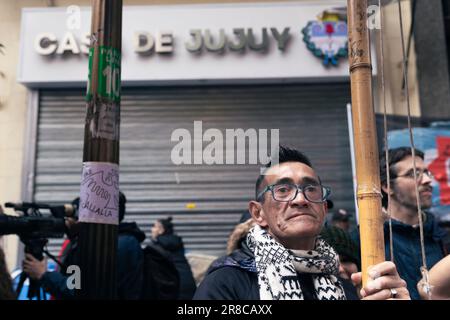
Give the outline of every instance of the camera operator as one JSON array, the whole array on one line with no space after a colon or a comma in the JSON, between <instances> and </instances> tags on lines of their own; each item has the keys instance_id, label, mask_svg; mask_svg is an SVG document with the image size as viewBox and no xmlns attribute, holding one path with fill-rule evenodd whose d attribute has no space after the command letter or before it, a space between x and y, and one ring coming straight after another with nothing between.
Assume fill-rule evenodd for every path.
<instances>
[{"instance_id":1,"label":"camera operator","mask_svg":"<svg viewBox=\"0 0 450 320\"><path fill-rule=\"evenodd\" d=\"M65 275L67 267L76 263L74 262L78 259L75 257L77 252L76 249L77 239L70 239L71 246L65 258L64 256L62 262L64 267L58 271L47 271L47 259L45 258L40 261L30 254L25 254L25 259L23 262L23 271L28 274L29 277L34 280L38 280L40 284L45 290L58 299L72 299L75 297L74 292L67 287L67 281L68 277ZM68 262L73 260L73 263ZM73 218L68 218L69 220ZM77 222L73 225L75 226Z\"/></svg>"},{"instance_id":2,"label":"camera operator","mask_svg":"<svg viewBox=\"0 0 450 320\"><path fill-rule=\"evenodd\" d=\"M63 245L59 257L62 267L52 272L47 270L47 259L39 260L30 254L25 254L25 259L23 262L23 270L32 280L38 280L40 285L53 296L58 299L75 299L75 294L74 290L69 289L67 285L68 276L66 276L66 270L68 266L77 264L78 259L77 254L78 221L75 219L70 217L65 219L65 222L68 238ZM71 203L78 208L78 203L79 197Z\"/></svg>"},{"instance_id":3,"label":"camera operator","mask_svg":"<svg viewBox=\"0 0 450 320\"><path fill-rule=\"evenodd\" d=\"M143 287L143 273L144 263L143 252L140 244L145 238L145 234L140 230L135 222L127 223L122 222L125 214L125 209L126 197L121 191L119 194L119 220L118 251L117 255L118 271L118 295L119 299L133 300L141 298ZM70 240L69 244L63 247L61 256L66 257L63 261L64 268L58 272L52 272L46 271L46 260L40 261L27 254L23 264L23 270L33 279L39 280L41 285L57 299L75 299L75 290L68 288L67 283L66 268L71 265L78 265L78 252L77 248L78 240L78 222L71 218L66 218L67 233ZM79 197L72 202L78 208Z\"/></svg>"},{"instance_id":4,"label":"camera operator","mask_svg":"<svg viewBox=\"0 0 450 320\"><path fill-rule=\"evenodd\" d=\"M65 240L58 258L61 264L61 267L57 267L57 271L47 271L47 259L38 260L32 254L25 254L25 259L23 262L23 270L31 279L39 281L39 284L56 299L75 299L75 292L67 287L68 276L66 276L66 270L68 266L77 264L78 259L77 254L77 240L79 231L77 218L73 218L79 215L77 213L65 218L65 228L68 239ZM79 202L79 198L75 198L71 203L73 210L78 211Z\"/></svg>"},{"instance_id":5,"label":"camera operator","mask_svg":"<svg viewBox=\"0 0 450 320\"><path fill-rule=\"evenodd\" d=\"M26 253L28 254L25 254L25 259L22 264L23 268L23 272L27 273L30 278L34 280L41 280L42 276L43 276L47 269L47 259L45 258L41 261L35 258L30 254Z\"/></svg>"}]
</instances>

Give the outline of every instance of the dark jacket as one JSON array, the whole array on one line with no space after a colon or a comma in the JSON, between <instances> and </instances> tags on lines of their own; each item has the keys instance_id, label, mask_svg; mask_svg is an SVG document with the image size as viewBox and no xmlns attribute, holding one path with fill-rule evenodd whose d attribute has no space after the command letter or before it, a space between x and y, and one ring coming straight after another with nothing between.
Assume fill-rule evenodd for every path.
<instances>
[{"instance_id":1,"label":"dark jacket","mask_svg":"<svg viewBox=\"0 0 450 320\"><path fill-rule=\"evenodd\" d=\"M417 284L420 280L422 276L420 270L422 263L420 236L420 231L419 227L415 227L408 225L396 220L392 219L393 246L394 256L394 260L400 277L406 281L409 292L412 299L421 299L417 289ZM433 215L429 213L424 213L424 239L427 267L429 269L440 260L444 257L443 248L443 240L446 235L446 231L439 227L436 220ZM387 220L384 225L385 248L386 260L390 260L389 222ZM352 232L352 237L360 247L359 229Z\"/></svg>"},{"instance_id":2,"label":"dark jacket","mask_svg":"<svg viewBox=\"0 0 450 320\"><path fill-rule=\"evenodd\" d=\"M139 229L135 222L131 223L120 223L119 228L117 259L118 267L118 298L129 300L139 299L141 297L143 281L143 269L144 265L143 254L140 244L145 238L145 234ZM50 293L58 299L71 299L75 298L75 290L68 289L67 285L68 275L67 277L64 270L70 265L77 264L79 251L77 247L77 242L75 239L71 244L67 258L64 262L65 268L61 272L46 272L40 280L40 284Z\"/></svg>"},{"instance_id":3,"label":"dark jacket","mask_svg":"<svg viewBox=\"0 0 450 320\"><path fill-rule=\"evenodd\" d=\"M157 237L155 244L159 245L165 250L170 253L172 259L179 274L180 280L180 285L179 300L191 300L195 292L196 288L195 280L194 280L191 268L185 256L184 247L182 239L178 236L173 234L165 234Z\"/></svg>"},{"instance_id":4,"label":"dark jacket","mask_svg":"<svg viewBox=\"0 0 450 320\"><path fill-rule=\"evenodd\" d=\"M62 299L66 300L75 298L75 290L69 289L67 286L67 282L68 278L66 270L71 265L79 265L79 253L78 242L77 237L69 241L65 247L64 251L62 253L62 259L60 256L62 263L61 268L57 268L58 271L48 272L50 271L45 272L40 281L40 285L49 293L56 299Z\"/></svg>"},{"instance_id":5,"label":"dark jacket","mask_svg":"<svg viewBox=\"0 0 450 320\"><path fill-rule=\"evenodd\" d=\"M260 300L257 271L254 256L250 249L247 246L245 242L242 242L242 248L234 251L230 255L222 257L213 262L207 273L205 278L198 288L194 296L194 300ZM312 286L311 277L309 274L298 274L300 283L305 300L317 300L314 290ZM346 296L348 300L357 300L358 298L356 291L352 284L346 280L339 278L344 290Z\"/></svg>"}]
</instances>

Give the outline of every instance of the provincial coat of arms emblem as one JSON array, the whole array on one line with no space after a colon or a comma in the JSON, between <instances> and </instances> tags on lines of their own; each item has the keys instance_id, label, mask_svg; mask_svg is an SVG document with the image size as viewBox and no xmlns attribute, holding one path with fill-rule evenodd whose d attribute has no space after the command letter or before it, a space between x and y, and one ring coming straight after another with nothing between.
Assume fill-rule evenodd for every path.
<instances>
[{"instance_id":1,"label":"provincial coat of arms emblem","mask_svg":"<svg viewBox=\"0 0 450 320\"><path fill-rule=\"evenodd\" d=\"M334 14L324 13L321 19L314 21L309 21L307 25L302 30L303 36L304 34L303 40L306 44L308 49L316 56L322 59L325 66L338 66L339 58L348 56L348 44L347 25L346 21L340 20L339 16Z\"/></svg>"}]
</instances>

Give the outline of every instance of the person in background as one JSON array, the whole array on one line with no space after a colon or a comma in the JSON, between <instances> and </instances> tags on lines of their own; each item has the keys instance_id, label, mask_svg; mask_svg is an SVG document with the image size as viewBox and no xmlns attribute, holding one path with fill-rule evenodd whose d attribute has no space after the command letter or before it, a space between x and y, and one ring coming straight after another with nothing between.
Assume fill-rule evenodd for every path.
<instances>
[{"instance_id":1,"label":"person in background","mask_svg":"<svg viewBox=\"0 0 450 320\"><path fill-rule=\"evenodd\" d=\"M195 280L194 280L191 268L185 256L184 244L183 243L182 238L175 234L174 233L174 229L172 221L172 217L167 217L169 218L157 220L154 224L151 230L151 237L154 244L159 246L169 253L179 274L180 284L178 299L181 300L191 300L195 292L196 288Z\"/></svg>"},{"instance_id":2,"label":"person in background","mask_svg":"<svg viewBox=\"0 0 450 320\"><path fill-rule=\"evenodd\" d=\"M119 221L117 258L118 262L118 295L119 299L128 300L137 300L142 297L144 276L144 254L140 244L145 240L145 234L138 226L136 222L125 222L123 221L126 214L126 204L127 200L125 196L122 192L119 192Z\"/></svg>"},{"instance_id":3,"label":"person in background","mask_svg":"<svg viewBox=\"0 0 450 320\"><path fill-rule=\"evenodd\" d=\"M252 219L251 215L247 209L241 217L239 223L235 227L229 237L227 243L227 254L231 254L234 251L242 247L242 242L246 240L247 235L250 230L255 224L254 220Z\"/></svg>"},{"instance_id":4,"label":"person in background","mask_svg":"<svg viewBox=\"0 0 450 320\"><path fill-rule=\"evenodd\" d=\"M414 172L412 152L410 147L401 147L388 150L388 155L390 183L390 191L387 187L386 157L384 152L380 153L380 170L382 201L383 207L391 213L394 261L400 275L406 282L412 299L421 299L416 286L422 276L420 269L422 265L421 248L421 240L416 192L416 183L418 189L421 206L421 215L423 223L424 245L427 267L430 268L445 256L444 241L447 232L438 226L437 219L427 210L432 206L433 174L428 170L424 160L424 152L415 149L415 160L417 176L415 177ZM386 259L390 259L390 239L389 220L384 222L385 250ZM359 246L359 232L354 231L351 236Z\"/></svg>"},{"instance_id":5,"label":"person in background","mask_svg":"<svg viewBox=\"0 0 450 320\"><path fill-rule=\"evenodd\" d=\"M450 252L450 220L448 216L447 217L446 219L442 219L442 217L439 221L438 224L446 233L443 240L444 251L445 255L448 255Z\"/></svg>"},{"instance_id":6,"label":"person in background","mask_svg":"<svg viewBox=\"0 0 450 320\"><path fill-rule=\"evenodd\" d=\"M16 295L13 289L13 285L11 277L7 267L4 253L2 248L0 246L0 300L16 300Z\"/></svg>"},{"instance_id":7,"label":"person in background","mask_svg":"<svg viewBox=\"0 0 450 320\"><path fill-rule=\"evenodd\" d=\"M1 246L0 247L0 300L14 300L16 299L16 295L13 289L13 285L11 277L7 267L4 252ZM4 213L3 208L0 204L0 215ZM0 239L1 241L1 236Z\"/></svg>"},{"instance_id":8,"label":"person in background","mask_svg":"<svg viewBox=\"0 0 450 320\"><path fill-rule=\"evenodd\" d=\"M331 225L339 228L345 231L345 232L349 232L350 228L350 214L344 209L340 209L335 212L332 215L331 221Z\"/></svg>"},{"instance_id":9,"label":"person in background","mask_svg":"<svg viewBox=\"0 0 450 320\"><path fill-rule=\"evenodd\" d=\"M339 260L340 264L339 269L339 273L340 277L347 280L351 279L351 274L358 272L361 268L360 258L357 246L351 238L349 233L338 227L334 226L326 226L321 230L320 236L329 244L335 249L339 256Z\"/></svg>"}]
</instances>

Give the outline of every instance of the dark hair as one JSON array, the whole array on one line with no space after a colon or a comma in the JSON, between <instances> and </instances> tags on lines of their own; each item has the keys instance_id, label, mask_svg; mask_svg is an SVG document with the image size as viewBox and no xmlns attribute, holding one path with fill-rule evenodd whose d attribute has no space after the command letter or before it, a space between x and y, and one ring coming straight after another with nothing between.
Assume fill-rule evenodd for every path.
<instances>
[{"instance_id":1,"label":"dark hair","mask_svg":"<svg viewBox=\"0 0 450 320\"><path fill-rule=\"evenodd\" d=\"M388 151L389 173L392 184L397 175L397 171L394 169L394 165L409 156L412 156L412 151L410 147L398 147L400 148L389 149ZM387 182L386 159L385 153L384 151L380 153L380 174L381 186L387 187ZM382 198L382 204L384 208L387 208L388 200L388 196L381 188ZM424 153L418 149L414 149L415 151L415 155L423 160L424 158Z\"/></svg>"},{"instance_id":2,"label":"dark hair","mask_svg":"<svg viewBox=\"0 0 450 320\"><path fill-rule=\"evenodd\" d=\"M80 197L76 197L78 198L73 199L71 203L76 209L77 211L79 208Z\"/></svg>"},{"instance_id":3,"label":"dark hair","mask_svg":"<svg viewBox=\"0 0 450 320\"><path fill-rule=\"evenodd\" d=\"M9 273L7 269L4 252L3 251L1 247L0 248L0 300L14 300L16 299L16 295L13 289L12 280Z\"/></svg>"},{"instance_id":4,"label":"dark hair","mask_svg":"<svg viewBox=\"0 0 450 320\"><path fill-rule=\"evenodd\" d=\"M121 222L124 218L126 209L126 205L127 200L124 194L120 191L119 192L119 222Z\"/></svg>"},{"instance_id":5,"label":"dark hair","mask_svg":"<svg viewBox=\"0 0 450 320\"><path fill-rule=\"evenodd\" d=\"M173 234L173 228L172 217L170 216L165 219L160 219L158 220L162 225L164 229L164 233L162 234Z\"/></svg>"},{"instance_id":6,"label":"dark hair","mask_svg":"<svg viewBox=\"0 0 450 320\"><path fill-rule=\"evenodd\" d=\"M321 232L320 236L331 246L335 249L340 258L341 262L352 262L356 264L359 270L361 270L359 250L355 242L351 238L349 233L337 227L333 226L324 226Z\"/></svg>"},{"instance_id":7,"label":"dark hair","mask_svg":"<svg viewBox=\"0 0 450 320\"><path fill-rule=\"evenodd\" d=\"M295 149L288 148L280 145L279 150L279 155L278 164L289 162L297 162L302 163L312 168L312 165L308 157L299 151ZM266 175L259 175L259 176L256 182L255 195L255 199L257 200L259 194L262 190L262 184ZM272 167L272 162L270 162L266 165L266 169Z\"/></svg>"}]
</instances>

